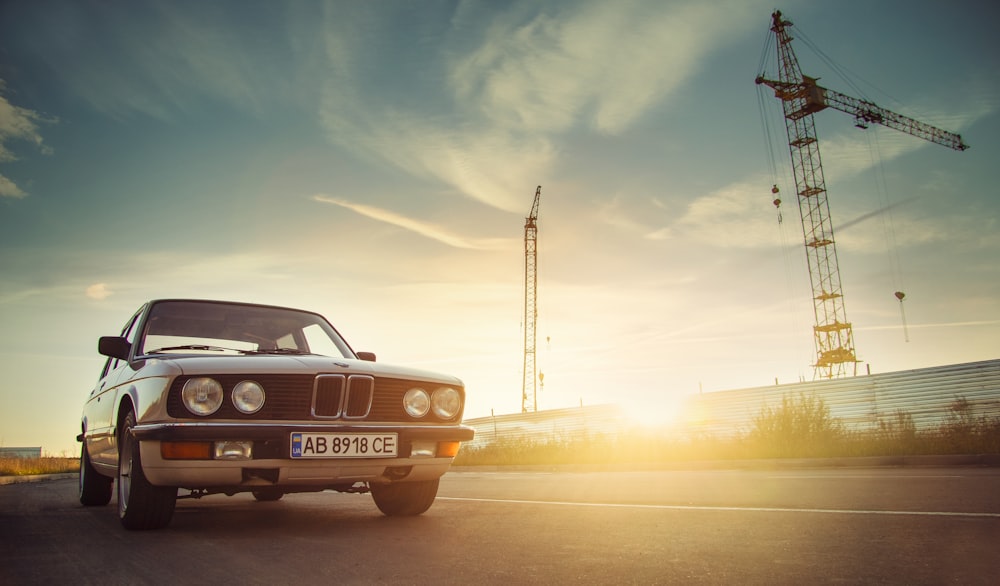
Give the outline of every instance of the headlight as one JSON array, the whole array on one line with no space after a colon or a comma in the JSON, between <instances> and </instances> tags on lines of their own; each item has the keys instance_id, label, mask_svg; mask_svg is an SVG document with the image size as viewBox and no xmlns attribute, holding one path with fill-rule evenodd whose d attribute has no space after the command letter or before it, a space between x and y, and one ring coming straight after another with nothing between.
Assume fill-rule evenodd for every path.
<instances>
[{"instance_id":1,"label":"headlight","mask_svg":"<svg viewBox=\"0 0 1000 586\"><path fill-rule=\"evenodd\" d=\"M264 391L261 385L254 381L242 381L235 386L232 393L232 401L235 407L241 412L247 414L252 414L257 412L263 407L265 399Z\"/></svg>"},{"instance_id":2,"label":"headlight","mask_svg":"<svg viewBox=\"0 0 1000 586\"><path fill-rule=\"evenodd\" d=\"M183 386L181 394L184 405L192 414L203 416L211 415L217 411L223 402L223 389L219 382L210 378L202 377L188 380Z\"/></svg>"},{"instance_id":3,"label":"headlight","mask_svg":"<svg viewBox=\"0 0 1000 586\"><path fill-rule=\"evenodd\" d=\"M426 415L430 408L430 398L427 392L421 388L412 388L405 393L403 400L404 410L412 417L416 418L420 418Z\"/></svg>"},{"instance_id":4,"label":"headlight","mask_svg":"<svg viewBox=\"0 0 1000 586\"><path fill-rule=\"evenodd\" d=\"M435 415L440 418L446 420L455 417L461 409L462 405L460 393L455 389L448 387L442 387L434 391L431 398L432 409Z\"/></svg>"}]
</instances>

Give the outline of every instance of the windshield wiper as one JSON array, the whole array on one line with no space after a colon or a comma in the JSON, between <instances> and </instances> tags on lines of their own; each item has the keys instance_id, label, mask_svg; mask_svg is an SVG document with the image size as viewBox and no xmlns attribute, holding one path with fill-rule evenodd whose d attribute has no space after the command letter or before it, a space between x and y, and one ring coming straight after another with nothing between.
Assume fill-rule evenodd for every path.
<instances>
[{"instance_id":1,"label":"windshield wiper","mask_svg":"<svg viewBox=\"0 0 1000 586\"><path fill-rule=\"evenodd\" d=\"M259 349L255 351L244 351L248 354L267 354L290 355L309 355L313 353L304 350L291 348L273 348L271 349Z\"/></svg>"},{"instance_id":2,"label":"windshield wiper","mask_svg":"<svg viewBox=\"0 0 1000 586\"><path fill-rule=\"evenodd\" d=\"M147 351L146 354L153 354L167 351L182 350L216 351L238 351L234 349L215 346L191 344L189 345L183 345L159 348L154 350Z\"/></svg>"}]
</instances>

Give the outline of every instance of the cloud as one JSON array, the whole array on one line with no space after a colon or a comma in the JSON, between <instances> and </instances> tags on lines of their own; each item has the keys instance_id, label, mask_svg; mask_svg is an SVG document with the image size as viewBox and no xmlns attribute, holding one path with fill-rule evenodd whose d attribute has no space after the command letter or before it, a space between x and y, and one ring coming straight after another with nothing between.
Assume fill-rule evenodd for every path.
<instances>
[{"instance_id":1,"label":"cloud","mask_svg":"<svg viewBox=\"0 0 1000 586\"><path fill-rule=\"evenodd\" d=\"M621 2L525 3L505 6L504 10L464 3L452 16L451 29L433 37L433 53L445 56L441 71L422 72L406 91L364 91L374 83L372 72L397 66L395 62L380 63L370 35L359 35L340 14L329 14L324 26L327 68L319 115L330 141L433 182L442 182L470 198L505 211L522 212L524 187L543 183L559 162L560 146L567 133L579 130L614 135L626 131L689 79L709 55L720 48L720 39L731 41L749 27L752 6L734 0L721 7L698 2L666 3L657 1L633 0ZM435 94L436 112L421 110L427 102L411 98L413 93ZM373 12L364 19L376 28L386 14ZM413 51L427 49L419 40L413 43ZM414 22L413 31L423 30Z\"/></svg>"},{"instance_id":2,"label":"cloud","mask_svg":"<svg viewBox=\"0 0 1000 586\"><path fill-rule=\"evenodd\" d=\"M752 249L779 246L779 240L775 213L769 201L761 196L760 186L766 183L765 179L759 178L735 183L692 199L676 220L662 225L652 225L650 218L675 216L655 199L645 210L635 210L633 205L629 210L639 218L629 220L617 219L616 223L623 225L627 222L643 228L635 229L643 234L645 238L651 240L679 239L718 248ZM623 207L618 213L625 212Z\"/></svg>"},{"instance_id":3,"label":"cloud","mask_svg":"<svg viewBox=\"0 0 1000 586\"><path fill-rule=\"evenodd\" d=\"M341 199L320 194L313 195L313 200L318 202L336 205L377 221L393 225L456 248L467 249L494 250L506 248L509 242L502 239L471 239L451 233L437 226L410 218L405 217L388 210L351 202Z\"/></svg>"},{"instance_id":4,"label":"cloud","mask_svg":"<svg viewBox=\"0 0 1000 586\"><path fill-rule=\"evenodd\" d=\"M973 321L941 322L937 323L910 324L906 327L913 329L950 328L978 327L987 326L1000 325L1000 320L975 320ZM889 325L885 326L870 326L854 327L855 330L862 331L895 330L901 327L897 325Z\"/></svg>"},{"instance_id":5,"label":"cloud","mask_svg":"<svg viewBox=\"0 0 1000 586\"><path fill-rule=\"evenodd\" d=\"M98 300L103 300L111 296L113 292L108 287L106 283L96 283L87 287L85 293L88 298Z\"/></svg>"},{"instance_id":6,"label":"cloud","mask_svg":"<svg viewBox=\"0 0 1000 586\"><path fill-rule=\"evenodd\" d=\"M0 197L21 198L26 197L27 194L16 185L13 181L2 175L0 175Z\"/></svg>"},{"instance_id":7,"label":"cloud","mask_svg":"<svg viewBox=\"0 0 1000 586\"><path fill-rule=\"evenodd\" d=\"M556 158L556 149L548 138L513 133L503 129L480 126L478 131L458 131L391 108L377 113L342 108L343 94L339 89L328 92L326 100L331 103L322 115L329 137L335 142L348 146L355 155L360 154L381 164L390 164L414 176L448 185L468 198L503 211L523 213L525 193L541 181Z\"/></svg>"},{"instance_id":8,"label":"cloud","mask_svg":"<svg viewBox=\"0 0 1000 586\"><path fill-rule=\"evenodd\" d=\"M702 60L720 47L719 39L727 39L746 28L752 9L746 2L730 2L723 5L694 2L670 3L633 0L620 2L569 3L566 9L550 14L542 10L527 22L503 18L490 27L481 45L453 65L450 79L459 100L477 105L483 114L497 124L543 132L562 132L583 120L590 128L617 135L631 126L658 102L681 86L698 68Z\"/></svg>"},{"instance_id":9,"label":"cloud","mask_svg":"<svg viewBox=\"0 0 1000 586\"><path fill-rule=\"evenodd\" d=\"M52 123L57 121L53 118L47 118L33 110L11 104L2 93L7 88L4 80L0 79L0 163L14 161L19 158L8 148L8 143L15 141L23 141L31 143L43 154L51 154L51 149L43 143L43 139L38 129L38 123ZM0 175L0 197L21 198L26 197L27 193L6 176Z\"/></svg>"},{"instance_id":10,"label":"cloud","mask_svg":"<svg viewBox=\"0 0 1000 586\"><path fill-rule=\"evenodd\" d=\"M260 19L243 18L238 26L233 26L233 14L221 4L181 4L139 1L117 6L86 3L65 2L53 9L25 11L30 16L25 25L36 37L38 58L56 74L74 96L81 99L100 112L115 119L123 120L138 114L166 121L215 101L252 115L269 113L276 99L299 87L291 78L294 70L277 66L278 59L288 56L286 43L272 42L272 24L260 24L268 21L270 7L259 7L254 12Z\"/></svg>"},{"instance_id":11,"label":"cloud","mask_svg":"<svg viewBox=\"0 0 1000 586\"><path fill-rule=\"evenodd\" d=\"M841 113L830 115L845 118L839 121L840 133L828 137L824 132L819 136L821 153L825 176L837 180L848 178L921 149L928 148L937 149L946 148L908 133L872 123L867 129L860 131L851 126L850 115ZM946 130L957 131L973 126L976 122L992 114L998 107L987 98L971 95L961 102L949 104L960 113L949 113L934 107L923 105L913 109L922 113L914 115L920 121ZM966 95L977 90L975 84L969 84L966 91L956 91L956 95ZM905 109L899 108L900 113L905 114ZM784 143L784 137L779 142Z\"/></svg>"}]
</instances>

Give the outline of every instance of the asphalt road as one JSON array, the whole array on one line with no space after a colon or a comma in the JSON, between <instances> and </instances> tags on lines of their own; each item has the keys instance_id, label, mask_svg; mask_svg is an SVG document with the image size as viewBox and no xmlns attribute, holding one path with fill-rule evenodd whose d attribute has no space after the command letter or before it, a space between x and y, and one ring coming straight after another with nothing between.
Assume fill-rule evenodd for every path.
<instances>
[{"instance_id":1,"label":"asphalt road","mask_svg":"<svg viewBox=\"0 0 1000 586\"><path fill-rule=\"evenodd\" d=\"M427 514L414 518L384 518L367 496L324 493L289 495L279 502L259 503L244 495L179 501L173 522L163 531L130 533L119 526L113 507L85 508L78 506L74 479L0 486L0 584L310 584L314 583L501 584L996 584L1000 575L1000 468L860 468L762 471L524 472L453 471L444 477L438 500Z\"/></svg>"}]
</instances>

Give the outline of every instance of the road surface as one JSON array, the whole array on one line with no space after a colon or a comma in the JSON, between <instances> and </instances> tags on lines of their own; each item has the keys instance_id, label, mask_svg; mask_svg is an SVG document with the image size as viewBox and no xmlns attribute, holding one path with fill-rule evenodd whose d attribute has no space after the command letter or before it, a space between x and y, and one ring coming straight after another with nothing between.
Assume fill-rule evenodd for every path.
<instances>
[{"instance_id":1,"label":"road surface","mask_svg":"<svg viewBox=\"0 0 1000 586\"><path fill-rule=\"evenodd\" d=\"M76 500L76 482L71 479L0 486L0 584L278 584L282 583L411 584L836 584L995 584L1000 572L1000 468L859 468L851 469L583 472L535 472L453 471L443 478L438 500L427 514L414 518L383 518L367 495L324 493L289 495L279 502L259 503L246 495L179 501L171 526L159 532L128 532L119 526L114 507L84 508Z\"/></svg>"}]
</instances>

